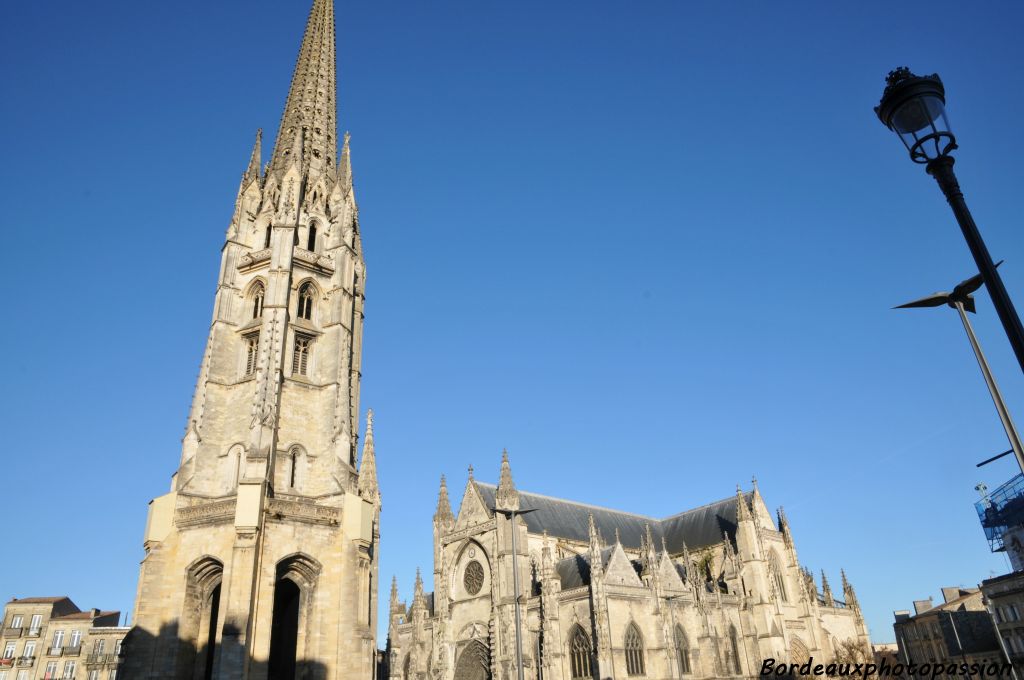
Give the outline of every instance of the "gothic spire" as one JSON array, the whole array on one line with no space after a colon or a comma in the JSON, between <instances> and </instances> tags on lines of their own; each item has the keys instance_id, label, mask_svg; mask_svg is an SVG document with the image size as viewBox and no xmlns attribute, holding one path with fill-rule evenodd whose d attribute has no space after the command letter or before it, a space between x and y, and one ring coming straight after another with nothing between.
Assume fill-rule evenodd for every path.
<instances>
[{"instance_id":1,"label":"gothic spire","mask_svg":"<svg viewBox=\"0 0 1024 680\"><path fill-rule=\"evenodd\" d=\"M825 605L829 607L834 607L834 598L829 584L827 578L826 574L823 569L821 572L822 582L822 595Z\"/></svg>"},{"instance_id":2,"label":"gothic spire","mask_svg":"<svg viewBox=\"0 0 1024 680\"><path fill-rule=\"evenodd\" d=\"M499 509L510 510L519 510L519 496L514 484L508 458L507 450L503 450L500 477L496 495L496 504Z\"/></svg>"},{"instance_id":3,"label":"gothic spire","mask_svg":"<svg viewBox=\"0 0 1024 680\"><path fill-rule=\"evenodd\" d=\"M391 587L390 598L390 609L393 614L396 611L399 603L399 596L398 591L397 576L393 576Z\"/></svg>"},{"instance_id":4,"label":"gothic spire","mask_svg":"<svg viewBox=\"0 0 1024 680\"><path fill-rule=\"evenodd\" d=\"M751 519L750 511L741 488L737 483L736 492L737 516L737 522Z\"/></svg>"},{"instance_id":5,"label":"gothic spire","mask_svg":"<svg viewBox=\"0 0 1024 680\"><path fill-rule=\"evenodd\" d=\"M445 476L443 474L440 479L440 484L437 507L434 517L435 523L450 526L455 522L449 499Z\"/></svg>"},{"instance_id":6,"label":"gothic spire","mask_svg":"<svg viewBox=\"0 0 1024 680\"><path fill-rule=\"evenodd\" d=\"M332 170L337 154L335 27L333 0L313 0L305 31L294 70L271 161L271 171L284 172L290 164L296 138L300 137L302 145L303 172Z\"/></svg>"},{"instance_id":7,"label":"gothic spire","mask_svg":"<svg viewBox=\"0 0 1024 680\"><path fill-rule=\"evenodd\" d=\"M379 488L377 480L373 434L373 411L369 410L367 414L367 422L362 457L359 471L358 490L360 495L367 500L374 502L379 499Z\"/></svg>"},{"instance_id":8,"label":"gothic spire","mask_svg":"<svg viewBox=\"0 0 1024 680\"><path fill-rule=\"evenodd\" d=\"M260 167L262 151L262 128L259 128L256 133L256 137L247 169L243 176L242 183L243 188L247 186L254 180L260 178Z\"/></svg>"},{"instance_id":9,"label":"gothic spire","mask_svg":"<svg viewBox=\"0 0 1024 680\"><path fill-rule=\"evenodd\" d=\"M417 567L415 583L414 584L413 607L416 608L424 608L426 603L421 574L420 569Z\"/></svg>"},{"instance_id":10,"label":"gothic spire","mask_svg":"<svg viewBox=\"0 0 1024 680\"><path fill-rule=\"evenodd\" d=\"M857 607L858 603L854 589L848 580L844 570L841 568L841 577L844 599L848 607Z\"/></svg>"},{"instance_id":11,"label":"gothic spire","mask_svg":"<svg viewBox=\"0 0 1024 680\"><path fill-rule=\"evenodd\" d=\"M350 135L347 131L343 137L343 143L339 165L339 173L338 177L339 181L344 187L348 188L352 186L352 174L350 144Z\"/></svg>"}]
</instances>

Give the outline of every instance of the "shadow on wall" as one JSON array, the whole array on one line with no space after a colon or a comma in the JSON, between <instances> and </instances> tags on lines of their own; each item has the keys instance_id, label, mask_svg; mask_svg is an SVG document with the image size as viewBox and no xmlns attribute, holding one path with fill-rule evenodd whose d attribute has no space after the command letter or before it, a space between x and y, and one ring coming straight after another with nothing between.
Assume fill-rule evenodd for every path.
<instances>
[{"instance_id":1,"label":"shadow on wall","mask_svg":"<svg viewBox=\"0 0 1024 680\"><path fill-rule=\"evenodd\" d=\"M294 659L294 646L290 654L275 653L273 660L248 659L244 647L239 641L238 631L229 624L225 624L221 642L212 646L204 645L198 648L193 643L179 638L177 621L161 626L157 636L137 627L129 632L123 644L124 661L117 680L236 680L242 677L243 669L248 666L247 680L325 680L328 676L326 666L319 662Z\"/></svg>"}]
</instances>

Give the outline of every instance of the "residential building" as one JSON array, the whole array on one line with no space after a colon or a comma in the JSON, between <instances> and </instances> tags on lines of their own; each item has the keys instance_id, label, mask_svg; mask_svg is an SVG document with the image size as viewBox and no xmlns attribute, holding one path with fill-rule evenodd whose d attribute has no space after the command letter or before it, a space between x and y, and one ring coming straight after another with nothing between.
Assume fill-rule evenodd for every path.
<instances>
[{"instance_id":1,"label":"residential building","mask_svg":"<svg viewBox=\"0 0 1024 680\"><path fill-rule=\"evenodd\" d=\"M1024 671L1024 571L1014 571L1001 576L984 580L980 585L985 605L991 616L1004 651L1019 674Z\"/></svg>"},{"instance_id":2,"label":"residential building","mask_svg":"<svg viewBox=\"0 0 1024 680\"><path fill-rule=\"evenodd\" d=\"M943 602L936 606L931 598L914 602L914 611L895 611L894 630L901 660L905 663L984 663L1003 664L1005 660L990 616L984 605L980 588L942 587Z\"/></svg>"},{"instance_id":3,"label":"residential building","mask_svg":"<svg viewBox=\"0 0 1024 680\"><path fill-rule=\"evenodd\" d=\"M3 617L3 628L0 632L0 680L50 680L58 678L69 680L116 680L122 660L121 643L129 629L118 625L121 612L93 609L82 611L67 596L16 598L6 604ZM94 658L92 652L99 644L101 649L110 649L110 654L102 659Z\"/></svg>"}]
</instances>

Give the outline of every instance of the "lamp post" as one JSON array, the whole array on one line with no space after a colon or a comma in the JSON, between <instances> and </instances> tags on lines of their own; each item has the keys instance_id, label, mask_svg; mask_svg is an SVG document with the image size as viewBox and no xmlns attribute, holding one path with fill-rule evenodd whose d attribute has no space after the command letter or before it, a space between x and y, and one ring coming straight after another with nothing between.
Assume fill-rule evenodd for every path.
<instances>
[{"instance_id":1,"label":"lamp post","mask_svg":"<svg viewBox=\"0 0 1024 680\"><path fill-rule=\"evenodd\" d=\"M945 304L957 310L962 322L1006 434L1019 466L1024 473L1024 447L1021 443L1020 438L981 348L966 312L975 313L975 302L972 294L984 283L980 274L958 284L951 292L938 292L926 297L897 306L896 309L907 308L936 307ZM994 265L994 270L1001 262Z\"/></svg>"},{"instance_id":2,"label":"lamp post","mask_svg":"<svg viewBox=\"0 0 1024 680\"><path fill-rule=\"evenodd\" d=\"M510 520L512 535L513 575L514 591L514 616L516 663L518 680L524 680L524 673L522 659L520 599L519 581L517 559L517 531L515 521L516 517L535 511L537 509L524 509L526 510L492 508L493 512L499 513Z\"/></svg>"},{"instance_id":3,"label":"lamp post","mask_svg":"<svg viewBox=\"0 0 1024 680\"><path fill-rule=\"evenodd\" d=\"M944 110L945 100L944 87L938 75L916 76L907 67L900 67L888 73L885 89L879 105L874 109L882 123L895 132L906 147L913 161L925 165L928 173L934 177L947 200L961 229L1021 368L1024 372L1024 329L965 201L953 170L954 158L949 154L958 147Z\"/></svg>"}]
</instances>

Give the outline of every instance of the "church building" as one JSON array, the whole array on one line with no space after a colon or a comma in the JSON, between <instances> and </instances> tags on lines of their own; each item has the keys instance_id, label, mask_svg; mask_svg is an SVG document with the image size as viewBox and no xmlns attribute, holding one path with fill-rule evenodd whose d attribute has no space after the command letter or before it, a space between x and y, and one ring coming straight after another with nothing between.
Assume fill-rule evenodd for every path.
<instances>
[{"instance_id":1,"label":"church building","mask_svg":"<svg viewBox=\"0 0 1024 680\"><path fill-rule=\"evenodd\" d=\"M843 573L841 599L834 596L823 572L820 593L811 574L799 562L794 539L781 507L774 521L755 482L752 489L661 520L516 490L507 454L502 459L498 486L476 481L471 468L457 516L453 514L443 476L434 521L433 592L427 592L418 573L410 605L399 600L397 583L392 582L386 666L390 680L510 680L518 677L517 649L522 650L523 679L542 680L625 678L718 678L759 676L763 658L804 663L811 656L824 663L851 649L870 656L868 633L854 590Z\"/></svg>"},{"instance_id":2,"label":"church building","mask_svg":"<svg viewBox=\"0 0 1024 680\"><path fill-rule=\"evenodd\" d=\"M357 469L361 341L366 278L347 134L339 147L336 107L335 30L333 0L313 1L270 162L262 170L260 133L241 183L222 250L211 323L177 467L168 493L150 502L132 629L125 643L126 659L120 678L135 680L228 680L372 678L376 664L378 529L381 504L375 469L371 415L367 416L361 463Z\"/></svg>"}]
</instances>

